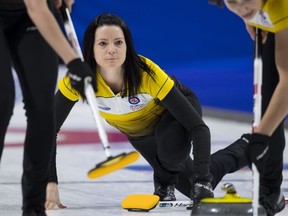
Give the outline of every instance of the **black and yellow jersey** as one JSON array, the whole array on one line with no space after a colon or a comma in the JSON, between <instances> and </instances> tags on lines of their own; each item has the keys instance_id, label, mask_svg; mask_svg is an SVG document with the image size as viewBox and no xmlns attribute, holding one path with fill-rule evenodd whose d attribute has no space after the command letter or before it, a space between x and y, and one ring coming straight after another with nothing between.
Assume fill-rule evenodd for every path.
<instances>
[{"instance_id":1,"label":"black and yellow jersey","mask_svg":"<svg viewBox=\"0 0 288 216\"><path fill-rule=\"evenodd\" d=\"M100 73L96 71L97 86L98 90L95 94L98 104L100 114L108 123L122 132L132 137L150 135L155 131L155 128L159 121L161 116L165 109L163 106L159 105L159 101L163 100L172 88L174 85L174 81L156 64L147 58L141 56L147 64L155 73L152 78L148 73L144 72L143 71L141 85L138 94L132 97L127 96L123 97L122 98L121 93L115 95L108 85L104 81ZM68 76L66 76L61 80L60 80L58 85L61 92L65 97L72 101L77 101L81 96L75 91L71 90L70 81Z\"/></svg>"},{"instance_id":2,"label":"black and yellow jersey","mask_svg":"<svg viewBox=\"0 0 288 216\"><path fill-rule=\"evenodd\" d=\"M253 19L252 19L247 23L258 28L271 32L275 33L283 30L287 28L288 28L288 0L267 0L263 5L261 10L257 12Z\"/></svg>"}]
</instances>

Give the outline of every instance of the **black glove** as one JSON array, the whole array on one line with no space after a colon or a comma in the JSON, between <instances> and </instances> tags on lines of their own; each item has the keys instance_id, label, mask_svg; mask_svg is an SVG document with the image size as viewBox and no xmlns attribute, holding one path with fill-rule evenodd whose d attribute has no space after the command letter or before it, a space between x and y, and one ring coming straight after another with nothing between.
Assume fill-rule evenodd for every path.
<instances>
[{"instance_id":1,"label":"black glove","mask_svg":"<svg viewBox=\"0 0 288 216\"><path fill-rule=\"evenodd\" d=\"M254 163L260 173L263 173L265 165L266 160L267 162L269 146L270 137L265 135L254 133L248 136L246 135L241 136L247 138L248 141L248 145L247 145L245 150L247 158L249 163Z\"/></svg>"},{"instance_id":2,"label":"black glove","mask_svg":"<svg viewBox=\"0 0 288 216\"><path fill-rule=\"evenodd\" d=\"M281 211L285 208L285 199L281 191L275 191L271 193L269 192L268 188L261 186L260 187L260 194L259 201L262 206L263 206L266 212L267 216L273 216L277 213Z\"/></svg>"},{"instance_id":3,"label":"black glove","mask_svg":"<svg viewBox=\"0 0 288 216\"><path fill-rule=\"evenodd\" d=\"M190 180L192 188L191 187L191 192L190 197L192 201L193 199L194 205L194 206L198 204L203 198L213 198L214 196L213 189L211 183L212 179L212 175L209 174L205 176L194 175Z\"/></svg>"},{"instance_id":4,"label":"black glove","mask_svg":"<svg viewBox=\"0 0 288 216\"><path fill-rule=\"evenodd\" d=\"M95 92L97 91L97 89L95 75L89 66L79 58L76 58L67 64L68 71L67 74L70 78L71 85L75 90L79 92L79 93L85 102L86 98L84 90L84 81L86 77L91 77L91 85L92 85Z\"/></svg>"}]
</instances>

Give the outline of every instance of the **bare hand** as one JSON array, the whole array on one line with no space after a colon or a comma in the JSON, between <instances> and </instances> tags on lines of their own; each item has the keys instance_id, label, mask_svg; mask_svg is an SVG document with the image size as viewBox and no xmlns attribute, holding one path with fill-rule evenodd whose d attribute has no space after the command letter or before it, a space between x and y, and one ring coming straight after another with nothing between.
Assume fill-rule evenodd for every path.
<instances>
[{"instance_id":1,"label":"bare hand","mask_svg":"<svg viewBox=\"0 0 288 216\"><path fill-rule=\"evenodd\" d=\"M54 3L55 7L59 9L60 8L62 4L62 0L54 0Z\"/></svg>"},{"instance_id":2,"label":"bare hand","mask_svg":"<svg viewBox=\"0 0 288 216\"><path fill-rule=\"evenodd\" d=\"M62 2L64 2L71 13L72 9L72 5L74 4L74 0L54 0L54 3L57 9L58 8L59 10L60 6L61 8Z\"/></svg>"},{"instance_id":3,"label":"bare hand","mask_svg":"<svg viewBox=\"0 0 288 216\"><path fill-rule=\"evenodd\" d=\"M46 210L50 210L54 208L54 206L58 205L58 208L62 209L67 208L66 206L62 205L62 203L60 201L59 193L58 189L58 185L57 184L53 182L49 182L47 185L46 190L46 199L45 206Z\"/></svg>"},{"instance_id":4,"label":"bare hand","mask_svg":"<svg viewBox=\"0 0 288 216\"><path fill-rule=\"evenodd\" d=\"M256 36L255 27L252 26L246 23L246 30L247 30L249 34L253 41L254 39L255 41L255 34ZM263 45L266 41L268 32L267 31L261 30L262 40Z\"/></svg>"},{"instance_id":5,"label":"bare hand","mask_svg":"<svg viewBox=\"0 0 288 216\"><path fill-rule=\"evenodd\" d=\"M72 5L74 4L74 0L63 0L65 3L71 14L72 10Z\"/></svg>"}]
</instances>

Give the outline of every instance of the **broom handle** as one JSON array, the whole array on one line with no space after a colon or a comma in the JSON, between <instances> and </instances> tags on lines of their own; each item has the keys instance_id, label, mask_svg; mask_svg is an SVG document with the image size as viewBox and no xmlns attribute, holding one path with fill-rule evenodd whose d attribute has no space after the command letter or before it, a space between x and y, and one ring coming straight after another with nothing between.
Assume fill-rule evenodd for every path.
<instances>
[{"instance_id":1,"label":"broom handle","mask_svg":"<svg viewBox=\"0 0 288 216\"><path fill-rule=\"evenodd\" d=\"M91 79L90 77L86 77L84 81L84 89L85 93L88 103L90 106L93 116L97 126L99 134L105 153L107 157L111 157L111 154L109 150L110 147L106 132L105 131L101 117L99 113L98 105L93 88L91 84ZM76 32L71 18L70 13L66 5L65 6L64 2L61 8L61 12L63 19L64 23L64 27L69 41L76 54L83 60L84 60L83 56Z\"/></svg>"},{"instance_id":2,"label":"broom handle","mask_svg":"<svg viewBox=\"0 0 288 216\"><path fill-rule=\"evenodd\" d=\"M71 46L74 50L77 55L82 59L82 61L84 60L80 45L79 44L78 38L76 32L71 18L70 13L67 7L63 1L61 8L61 13L63 20L64 24L64 28L66 32L67 36Z\"/></svg>"},{"instance_id":3,"label":"broom handle","mask_svg":"<svg viewBox=\"0 0 288 216\"><path fill-rule=\"evenodd\" d=\"M261 57L262 51L262 43L261 30L257 28L256 27L256 32L254 46L254 100L254 104L253 111L254 115L253 128L253 133L256 127L257 128L261 120L262 110L262 84L263 68L262 55ZM253 212L253 216L258 216L259 198L259 183L260 179L259 172L256 167L254 163L252 163L253 181L253 198L252 202Z\"/></svg>"},{"instance_id":4,"label":"broom handle","mask_svg":"<svg viewBox=\"0 0 288 216\"><path fill-rule=\"evenodd\" d=\"M258 126L261 120L262 110L261 111L262 103L262 78L263 66L261 53L262 51L262 41L261 32L262 31L257 28L256 29L255 41L254 48L254 107L253 111L254 113L253 130Z\"/></svg>"},{"instance_id":5,"label":"broom handle","mask_svg":"<svg viewBox=\"0 0 288 216\"><path fill-rule=\"evenodd\" d=\"M92 85L90 84L91 80L91 78L90 77L86 77L84 81L85 94L88 102L90 106L91 110L97 126L98 128L99 135L102 142L103 148L107 157L111 157L111 154L109 150L110 146L108 140L107 135L105 131L99 111L98 105Z\"/></svg>"}]
</instances>

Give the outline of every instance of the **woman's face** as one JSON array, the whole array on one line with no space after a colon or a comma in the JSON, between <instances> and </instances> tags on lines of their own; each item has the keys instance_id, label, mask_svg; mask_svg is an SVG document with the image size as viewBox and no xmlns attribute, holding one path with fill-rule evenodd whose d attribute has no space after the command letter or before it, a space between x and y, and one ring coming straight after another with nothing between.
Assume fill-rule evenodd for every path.
<instances>
[{"instance_id":1,"label":"woman's face","mask_svg":"<svg viewBox=\"0 0 288 216\"><path fill-rule=\"evenodd\" d=\"M122 29L120 27L113 25L103 25L105 26L98 27L95 32L94 53L95 59L98 65L105 70L121 68L126 58L127 47Z\"/></svg>"},{"instance_id":2,"label":"woman's face","mask_svg":"<svg viewBox=\"0 0 288 216\"><path fill-rule=\"evenodd\" d=\"M252 19L255 15L261 8L263 0L224 0L226 7L231 11L242 18L243 19L247 21Z\"/></svg>"}]
</instances>

